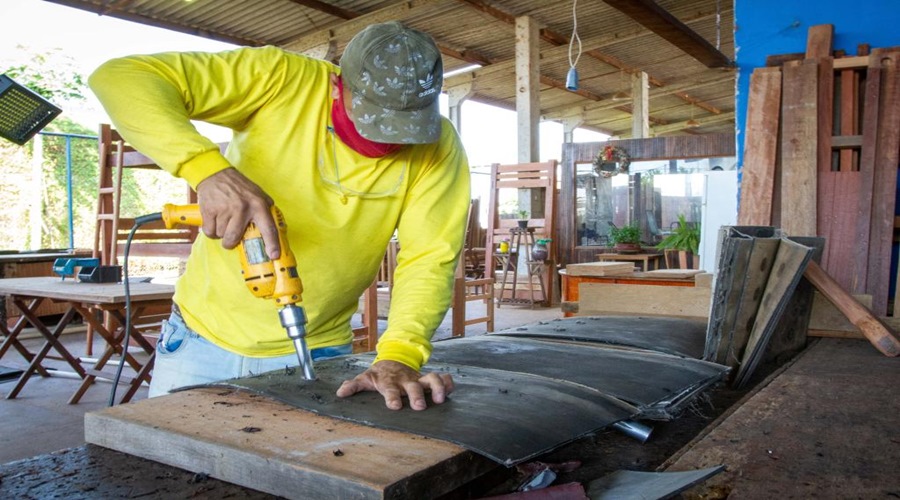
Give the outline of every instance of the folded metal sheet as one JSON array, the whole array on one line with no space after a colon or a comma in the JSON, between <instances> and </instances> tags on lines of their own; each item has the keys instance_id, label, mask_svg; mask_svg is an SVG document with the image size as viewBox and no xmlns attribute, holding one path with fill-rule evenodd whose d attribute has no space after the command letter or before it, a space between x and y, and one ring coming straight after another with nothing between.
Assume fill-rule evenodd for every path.
<instances>
[{"instance_id":1,"label":"folded metal sheet","mask_svg":"<svg viewBox=\"0 0 900 500\"><path fill-rule=\"evenodd\" d=\"M590 482L588 486L588 497L592 500L635 499L662 499L671 498L689 488L723 471L725 467L721 465L711 468L689 471L661 472L648 472L620 470L596 480Z\"/></svg>"},{"instance_id":2,"label":"folded metal sheet","mask_svg":"<svg viewBox=\"0 0 900 500\"><path fill-rule=\"evenodd\" d=\"M621 316L586 316L558 319L516 327L488 334L492 336L508 336L580 341L631 347L698 359L703 357L707 324L706 320L665 317Z\"/></svg>"},{"instance_id":3,"label":"folded metal sheet","mask_svg":"<svg viewBox=\"0 0 900 500\"><path fill-rule=\"evenodd\" d=\"M469 338L455 338L435 343L431 363L447 363L498 369L519 373L524 373L582 384L632 404L640 410L639 419L671 420L699 393L723 378L729 369L724 366L699 360L658 353L611 348L594 344L576 344L534 339L483 335Z\"/></svg>"},{"instance_id":4,"label":"folded metal sheet","mask_svg":"<svg viewBox=\"0 0 900 500\"><path fill-rule=\"evenodd\" d=\"M408 408L398 411L386 409L381 394L371 392L361 393L349 398L336 398L335 392L343 380L351 379L366 369L374 358L371 354L318 361L316 367L318 380L308 382L298 373L279 370L252 377L234 379L207 385L245 389L315 413L381 428L402 431L452 442L510 467L525 461L624 419L631 418L639 413L635 407L587 386L528 374L461 365L429 363L427 369L451 373L457 388L444 404L431 406L427 411L414 411Z\"/></svg>"}]
</instances>

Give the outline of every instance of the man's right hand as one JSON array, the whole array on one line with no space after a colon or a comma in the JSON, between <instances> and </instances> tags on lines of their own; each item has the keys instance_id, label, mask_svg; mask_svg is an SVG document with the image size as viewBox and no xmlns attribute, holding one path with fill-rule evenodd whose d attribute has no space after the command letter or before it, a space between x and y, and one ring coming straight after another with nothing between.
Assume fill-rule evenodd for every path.
<instances>
[{"instance_id":1,"label":"man's right hand","mask_svg":"<svg viewBox=\"0 0 900 500\"><path fill-rule=\"evenodd\" d=\"M250 222L255 223L261 234L270 260L280 257L280 248L277 230L270 210L273 200L258 186L233 167L216 173L200 182L196 189L203 223L202 230L206 236L215 239L222 239L223 247L229 249L236 247L240 242L245 231Z\"/></svg>"}]
</instances>

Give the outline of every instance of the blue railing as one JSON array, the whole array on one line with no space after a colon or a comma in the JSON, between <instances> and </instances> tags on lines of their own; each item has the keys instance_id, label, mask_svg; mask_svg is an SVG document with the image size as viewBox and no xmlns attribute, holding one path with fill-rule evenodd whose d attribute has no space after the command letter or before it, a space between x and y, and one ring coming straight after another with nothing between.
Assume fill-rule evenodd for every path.
<instances>
[{"instance_id":1,"label":"blue railing","mask_svg":"<svg viewBox=\"0 0 900 500\"><path fill-rule=\"evenodd\" d=\"M73 138L82 139L97 140L98 136L51 132L42 132L39 133L44 136L61 137L65 139L66 184L67 198L68 233L69 247L70 250L74 249L74 203L72 187L73 186L72 175L72 162L71 141Z\"/></svg>"}]
</instances>

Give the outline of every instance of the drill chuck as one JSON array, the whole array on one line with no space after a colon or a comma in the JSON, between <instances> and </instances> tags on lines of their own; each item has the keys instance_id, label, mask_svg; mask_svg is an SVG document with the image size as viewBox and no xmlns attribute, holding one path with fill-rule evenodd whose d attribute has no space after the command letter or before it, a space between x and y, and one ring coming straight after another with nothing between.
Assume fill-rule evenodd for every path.
<instances>
[{"instance_id":1,"label":"drill chuck","mask_svg":"<svg viewBox=\"0 0 900 500\"><path fill-rule=\"evenodd\" d=\"M305 325L307 321L303 308L292 304L288 304L279 311L279 315L282 325L286 330L289 337L292 341L296 350L300 367L303 372L304 378L308 380L315 380L316 378L312 358L305 339L306 333Z\"/></svg>"}]
</instances>

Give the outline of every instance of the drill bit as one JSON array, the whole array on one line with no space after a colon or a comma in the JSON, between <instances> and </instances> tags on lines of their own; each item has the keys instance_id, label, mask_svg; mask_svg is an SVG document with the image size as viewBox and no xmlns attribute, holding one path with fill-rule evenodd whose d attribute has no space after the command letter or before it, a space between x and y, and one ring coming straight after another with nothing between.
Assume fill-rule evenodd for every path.
<instances>
[{"instance_id":1,"label":"drill bit","mask_svg":"<svg viewBox=\"0 0 900 500\"><path fill-rule=\"evenodd\" d=\"M299 365L303 373L304 378L308 380L315 380L316 378L312 359L305 339L306 333L305 325L307 321L303 308L292 304L288 304L279 311L279 315L282 325L287 331L288 336L293 342L298 357Z\"/></svg>"}]
</instances>

